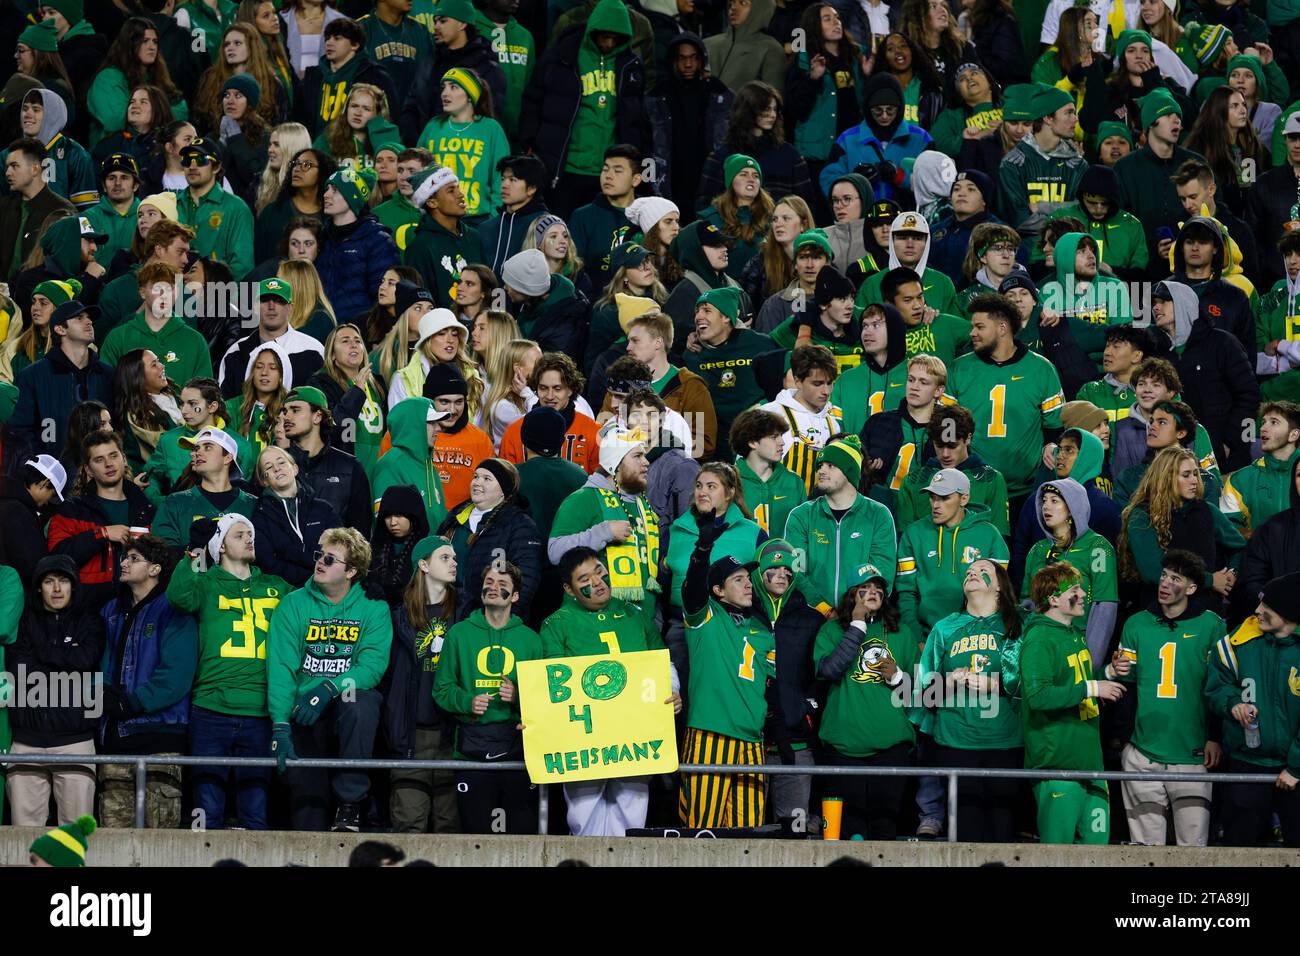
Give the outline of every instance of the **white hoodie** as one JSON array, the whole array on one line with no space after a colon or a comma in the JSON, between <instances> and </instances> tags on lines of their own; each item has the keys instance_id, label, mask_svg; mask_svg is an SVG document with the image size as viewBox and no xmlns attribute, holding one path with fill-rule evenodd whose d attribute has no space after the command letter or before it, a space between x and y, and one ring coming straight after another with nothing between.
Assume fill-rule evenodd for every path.
<instances>
[{"instance_id":1,"label":"white hoodie","mask_svg":"<svg viewBox=\"0 0 1300 956\"><path fill-rule=\"evenodd\" d=\"M841 408L828 401L820 412L814 412L808 409L795 398L795 389L791 388L781 391L775 400L762 406L763 410L775 413L785 421L789 427L793 421L794 428L786 432L782 439L782 456L787 456L796 441L816 449L822 449L829 440L843 432L843 414Z\"/></svg>"}]
</instances>

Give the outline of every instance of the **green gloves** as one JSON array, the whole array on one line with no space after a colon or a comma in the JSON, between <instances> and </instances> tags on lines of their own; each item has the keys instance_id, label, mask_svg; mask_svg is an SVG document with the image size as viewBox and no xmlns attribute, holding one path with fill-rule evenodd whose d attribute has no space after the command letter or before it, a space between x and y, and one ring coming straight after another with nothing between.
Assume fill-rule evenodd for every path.
<instances>
[{"instance_id":1,"label":"green gloves","mask_svg":"<svg viewBox=\"0 0 1300 956\"><path fill-rule=\"evenodd\" d=\"M333 700L340 695L341 691L332 681L328 679L300 696L291 713L291 720L303 726L313 726Z\"/></svg>"},{"instance_id":2,"label":"green gloves","mask_svg":"<svg viewBox=\"0 0 1300 956\"><path fill-rule=\"evenodd\" d=\"M290 759L298 760L298 757L293 746L291 725L287 723L274 723L272 731L271 755L277 758L278 764L278 773L283 774L287 771L286 761Z\"/></svg>"}]
</instances>

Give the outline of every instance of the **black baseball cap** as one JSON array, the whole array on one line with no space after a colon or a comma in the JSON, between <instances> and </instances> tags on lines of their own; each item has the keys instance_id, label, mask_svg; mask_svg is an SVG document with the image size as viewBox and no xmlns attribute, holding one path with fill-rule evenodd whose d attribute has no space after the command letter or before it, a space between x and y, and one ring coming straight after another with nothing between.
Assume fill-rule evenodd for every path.
<instances>
[{"instance_id":1,"label":"black baseball cap","mask_svg":"<svg viewBox=\"0 0 1300 956\"><path fill-rule=\"evenodd\" d=\"M728 555L713 562L709 568L707 583L711 593L713 587L722 587L727 579L737 572L743 571L747 573L751 573L760 566L758 561L753 561L742 563L732 556Z\"/></svg>"}]
</instances>

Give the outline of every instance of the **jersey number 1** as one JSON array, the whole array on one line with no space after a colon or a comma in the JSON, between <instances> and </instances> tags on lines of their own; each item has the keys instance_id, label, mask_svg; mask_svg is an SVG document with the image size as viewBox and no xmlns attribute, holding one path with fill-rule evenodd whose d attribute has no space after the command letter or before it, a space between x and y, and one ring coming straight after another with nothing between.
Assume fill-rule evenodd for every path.
<instances>
[{"instance_id":1,"label":"jersey number 1","mask_svg":"<svg viewBox=\"0 0 1300 956\"><path fill-rule=\"evenodd\" d=\"M987 438L1005 438L1007 434L1005 419L1006 384L1002 383L995 386L990 390L989 397L992 404L991 413L991 419L987 429Z\"/></svg>"}]
</instances>

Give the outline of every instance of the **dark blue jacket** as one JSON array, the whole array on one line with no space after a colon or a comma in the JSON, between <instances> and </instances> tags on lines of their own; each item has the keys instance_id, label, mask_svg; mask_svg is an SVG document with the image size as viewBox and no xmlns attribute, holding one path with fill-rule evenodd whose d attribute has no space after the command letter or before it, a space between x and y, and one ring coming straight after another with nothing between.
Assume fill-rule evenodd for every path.
<instances>
[{"instance_id":1,"label":"dark blue jacket","mask_svg":"<svg viewBox=\"0 0 1300 956\"><path fill-rule=\"evenodd\" d=\"M356 222L341 227L327 221L322 237L319 254L315 264L324 289L334 308L338 323L350 321L366 313L375 303L379 284L386 270L399 263L398 251L392 234L368 211Z\"/></svg>"},{"instance_id":2,"label":"dark blue jacket","mask_svg":"<svg viewBox=\"0 0 1300 956\"><path fill-rule=\"evenodd\" d=\"M113 390L113 370L92 354L85 369L77 369L61 349L56 348L39 361L21 371L15 383L20 395L7 425L16 442L15 454L35 455L45 453L57 458L61 455L73 409L80 401L99 400L111 409L116 406Z\"/></svg>"},{"instance_id":3,"label":"dark blue jacket","mask_svg":"<svg viewBox=\"0 0 1300 956\"><path fill-rule=\"evenodd\" d=\"M254 527L256 563L263 572L281 577L296 587L302 587L312 575L314 566L314 553L319 547L320 536L328 529L341 527L343 523L337 512L325 499L316 497L301 480L296 505L267 488L258 501L251 518Z\"/></svg>"},{"instance_id":4,"label":"dark blue jacket","mask_svg":"<svg viewBox=\"0 0 1300 956\"><path fill-rule=\"evenodd\" d=\"M102 666L105 682L122 687L136 715L119 721L107 712L100 719L100 740L110 752L159 752L165 744L143 742L162 736L185 734L190 710L190 693L199 654L196 619L172 606L161 584L138 604L131 606L131 592L123 590L100 611L106 633Z\"/></svg>"},{"instance_id":5,"label":"dark blue jacket","mask_svg":"<svg viewBox=\"0 0 1300 956\"><path fill-rule=\"evenodd\" d=\"M962 276L962 268L971 236L975 228L982 223L1001 223L1000 219L986 211L959 222L951 211L941 218L932 228L929 255L927 267L943 273L954 280L954 285L960 287L964 284L957 279Z\"/></svg>"}]
</instances>

